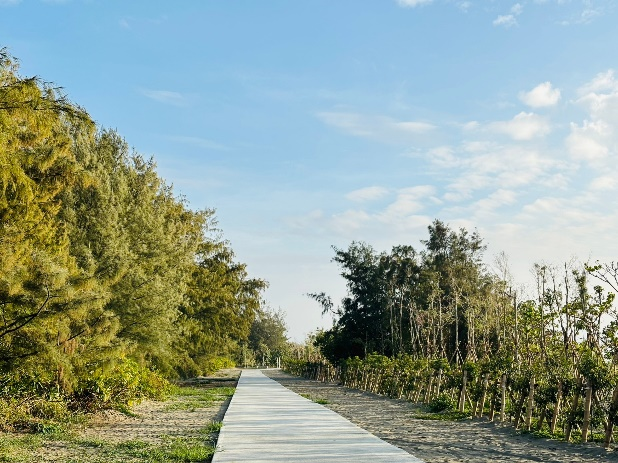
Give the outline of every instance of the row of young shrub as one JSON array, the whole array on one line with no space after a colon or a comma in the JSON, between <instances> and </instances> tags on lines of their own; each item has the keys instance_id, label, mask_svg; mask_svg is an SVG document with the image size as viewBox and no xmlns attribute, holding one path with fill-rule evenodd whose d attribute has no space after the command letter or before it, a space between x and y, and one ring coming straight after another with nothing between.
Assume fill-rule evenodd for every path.
<instances>
[{"instance_id":1,"label":"row of young shrub","mask_svg":"<svg viewBox=\"0 0 618 463\"><path fill-rule=\"evenodd\" d=\"M506 355L497 355L490 359L458 365L451 364L445 359L416 359L405 355L394 358L374 354L362 359L355 357L334 365L327 362L307 362L300 360L287 360L283 368L290 373L321 381L334 381L350 387L426 405L432 412L454 412L449 416L485 418L489 420L512 424L516 429L575 442L596 441L609 447L616 437L615 426L618 422L618 377L611 362L581 346L577 359L577 366L566 364L550 364L541 361L528 364L516 364Z\"/></svg>"}]
</instances>

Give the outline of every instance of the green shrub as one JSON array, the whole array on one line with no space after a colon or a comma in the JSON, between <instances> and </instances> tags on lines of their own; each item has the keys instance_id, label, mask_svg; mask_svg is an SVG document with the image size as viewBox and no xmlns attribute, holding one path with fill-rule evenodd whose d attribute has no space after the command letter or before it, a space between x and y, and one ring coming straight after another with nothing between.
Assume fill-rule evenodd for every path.
<instances>
[{"instance_id":1,"label":"green shrub","mask_svg":"<svg viewBox=\"0 0 618 463\"><path fill-rule=\"evenodd\" d=\"M163 399L171 390L171 384L159 374L139 365L134 360L124 359L110 370L97 372L92 377L80 382L73 397L74 407L91 411L108 408L125 408L146 399Z\"/></svg>"},{"instance_id":2,"label":"green shrub","mask_svg":"<svg viewBox=\"0 0 618 463\"><path fill-rule=\"evenodd\" d=\"M452 411L455 407L455 401L448 395L443 393L439 395L429 403L429 408L432 412L436 413L446 411Z\"/></svg>"}]
</instances>

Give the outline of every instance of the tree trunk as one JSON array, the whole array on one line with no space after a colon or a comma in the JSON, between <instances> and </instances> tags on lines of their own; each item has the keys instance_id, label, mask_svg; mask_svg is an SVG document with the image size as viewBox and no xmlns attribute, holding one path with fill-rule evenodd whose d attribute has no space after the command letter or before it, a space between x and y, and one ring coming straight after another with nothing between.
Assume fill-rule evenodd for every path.
<instances>
[{"instance_id":1,"label":"tree trunk","mask_svg":"<svg viewBox=\"0 0 618 463\"><path fill-rule=\"evenodd\" d=\"M441 368L438 372L437 384L436 385L435 397L439 396L440 394L442 380L442 376L443 372Z\"/></svg>"},{"instance_id":2,"label":"tree trunk","mask_svg":"<svg viewBox=\"0 0 618 463\"><path fill-rule=\"evenodd\" d=\"M530 381L528 398L527 405L527 410L525 423L526 429L529 431L531 427L531 422L534 403L535 380L533 376Z\"/></svg>"},{"instance_id":3,"label":"tree trunk","mask_svg":"<svg viewBox=\"0 0 618 463\"><path fill-rule=\"evenodd\" d=\"M465 369L463 372L462 386L460 394L458 406L458 411L460 412L464 412L467 381L467 372Z\"/></svg>"},{"instance_id":4,"label":"tree trunk","mask_svg":"<svg viewBox=\"0 0 618 463\"><path fill-rule=\"evenodd\" d=\"M562 390L562 385L561 381L558 385L558 389L557 394L555 406L551 421L550 428L550 433L554 435L557 421L560 411L563 391Z\"/></svg>"},{"instance_id":5,"label":"tree trunk","mask_svg":"<svg viewBox=\"0 0 618 463\"><path fill-rule=\"evenodd\" d=\"M426 404L430 402L431 400L433 381L434 378L432 373L429 379L425 393L424 399L424 403Z\"/></svg>"},{"instance_id":6,"label":"tree trunk","mask_svg":"<svg viewBox=\"0 0 618 463\"><path fill-rule=\"evenodd\" d=\"M483 381L483 390L482 395L480 401L479 407L477 411L477 417L481 418L483 415L484 410L487 396L488 382L488 377L486 374Z\"/></svg>"},{"instance_id":7,"label":"tree trunk","mask_svg":"<svg viewBox=\"0 0 618 463\"><path fill-rule=\"evenodd\" d=\"M614 426L614 423L618 414L618 385L614 390L609 412L608 417L608 421L605 435L604 446L606 449L610 446L612 438Z\"/></svg>"},{"instance_id":8,"label":"tree trunk","mask_svg":"<svg viewBox=\"0 0 618 463\"><path fill-rule=\"evenodd\" d=\"M525 390L521 392L521 396L520 399L517 404L516 412L514 421L514 425L515 429L517 429L521 420L521 417L524 403L526 398L526 395Z\"/></svg>"},{"instance_id":9,"label":"tree trunk","mask_svg":"<svg viewBox=\"0 0 618 463\"><path fill-rule=\"evenodd\" d=\"M500 416L500 421L503 422L505 421L505 415L506 393L506 374L503 374L501 378L501 395Z\"/></svg>"},{"instance_id":10,"label":"tree trunk","mask_svg":"<svg viewBox=\"0 0 618 463\"><path fill-rule=\"evenodd\" d=\"M584 417L582 427L582 442L587 442L588 437L588 433L590 426L591 405L592 401L592 386L589 379L586 386L586 393L584 405Z\"/></svg>"},{"instance_id":11,"label":"tree trunk","mask_svg":"<svg viewBox=\"0 0 618 463\"><path fill-rule=\"evenodd\" d=\"M537 431L541 431L543 424L545 420L546 414L546 407L544 407L541 412L541 414L538 421L536 429Z\"/></svg>"},{"instance_id":12,"label":"tree trunk","mask_svg":"<svg viewBox=\"0 0 618 463\"><path fill-rule=\"evenodd\" d=\"M572 426L576 415L579 402L580 392L581 387L584 379L580 376L577 381L577 385L574 394L569 414L568 422L567 423L565 433L565 441L569 442L571 436L572 430Z\"/></svg>"}]
</instances>

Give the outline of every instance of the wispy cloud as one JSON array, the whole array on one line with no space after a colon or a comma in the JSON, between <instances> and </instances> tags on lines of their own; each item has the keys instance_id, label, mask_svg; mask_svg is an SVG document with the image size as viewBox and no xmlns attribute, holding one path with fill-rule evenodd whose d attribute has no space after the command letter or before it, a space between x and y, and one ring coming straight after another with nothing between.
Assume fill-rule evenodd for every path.
<instances>
[{"instance_id":1,"label":"wispy cloud","mask_svg":"<svg viewBox=\"0 0 618 463\"><path fill-rule=\"evenodd\" d=\"M549 122L543 117L534 113L521 112L512 119L507 121L499 121L490 123L487 127L490 131L507 135L515 140L521 141L530 140L547 135L551 130Z\"/></svg>"},{"instance_id":2,"label":"wispy cloud","mask_svg":"<svg viewBox=\"0 0 618 463\"><path fill-rule=\"evenodd\" d=\"M0 7L17 5L18 4L22 1L20 0L0 0Z\"/></svg>"},{"instance_id":3,"label":"wispy cloud","mask_svg":"<svg viewBox=\"0 0 618 463\"><path fill-rule=\"evenodd\" d=\"M358 189L346 194L346 198L352 201L358 202L362 202L378 200L388 195L389 191L387 188L377 186L365 187L367 188Z\"/></svg>"},{"instance_id":4,"label":"wispy cloud","mask_svg":"<svg viewBox=\"0 0 618 463\"><path fill-rule=\"evenodd\" d=\"M598 5L599 2L594 2L591 0L582 0L582 9L572 15L570 19L564 20L560 23L565 26L582 24L584 25L592 23L597 18L603 16L606 12L606 8ZM600 3L611 3L611 0L608 1Z\"/></svg>"},{"instance_id":5,"label":"wispy cloud","mask_svg":"<svg viewBox=\"0 0 618 463\"><path fill-rule=\"evenodd\" d=\"M377 234L386 227L390 233L397 233L405 237L412 231L421 229L427 226L431 221L430 217L422 213L430 205L440 203L439 199L435 197L436 187L429 185L418 185L393 191L395 198L384 207L376 210L370 210L361 206L327 214L320 210L314 210L303 215L287 219L288 225L297 232L303 232L308 228L329 236L335 235L349 239L358 239L369 234ZM356 191L376 192L381 192L380 187L370 187Z\"/></svg>"},{"instance_id":6,"label":"wispy cloud","mask_svg":"<svg viewBox=\"0 0 618 463\"><path fill-rule=\"evenodd\" d=\"M457 6L461 11L466 12L472 7L472 3L469 1L461 1L457 3Z\"/></svg>"},{"instance_id":7,"label":"wispy cloud","mask_svg":"<svg viewBox=\"0 0 618 463\"><path fill-rule=\"evenodd\" d=\"M492 24L495 26L502 26L506 28L509 28L518 24L516 19L514 15L508 14L510 15L501 15L499 16L495 19L494 20Z\"/></svg>"},{"instance_id":8,"label":"wispy cloud","mask_svg":"<svg viewBox=\"0 0 618 463\"><path fill-rule=\"evenodd\" d=\"M433 185L423 185L399 189L396 200L387 207L379 216L381 220L390 223L400 217L405 217L417 214L422 211L425 207L427 200L435 195L436 189Z\"/></svg>"},{"instance_id":9,"label":"wispy cloud","mask_svg":"<svg viewBox=\"0 0 618 463\"><path fill-rule=\"evenodd\" d=\"M433 0L396 0L398 5L404 7L413 8L415 7L429 4L433 2Z\"/></svg>"},{"instance_id":10,"label":"wispy cloud","mask_svg":"<svg viewBox=\"0 0 618 463\"><path fill-rule=\"evenodd\" d=\"M162 24L166 22L168 18L164 15L157 18L144 18L127 16L122 18L118 20L118 25L125 29L133 29L133 26L157 26ZM68 1L66 0L48 0L51 1Z\"/></svg>"},{"instance_id":11,"label":"wispy cloud","mask_svg":"<svg viewBox=\"0 0 618 463\"><path fill-rule=\"evenodd\" d=\"M499 15L493 22L493 26L500 26L508 28L518 25L517 16L521 15L523 11L523 6L519 3L517 3L512 6L510 10L510 14L503 15Z\"/></svg>"},{"instance_id":12,"label":"wispy cloud","mask_svg":"<svg viewBox=\"0 0 618 463\"><path fill-rule=\"evenodd\" d=\"M140 92L141 93L148 98L158 102L175 106L186 106L188 102L187 98L179 92L164 90L159 90L141 89Z\"/></svg>"},{"instance_id":13,"label":"wispy cloud","mask_svg":"<svg viewBox=\"0 0 618 463\"><path fill-rule=\"evenodd\" d=\"M589 187L593 191L610 191L618 189L618 180L615 176L611 175L601 175L601 176L594 178Z\"/></svg>"},{"instance_id":14,"label":"wispy cloud","mask_svg":"<svg viewBox=\"0 0 618 463\"><path fill-rule=\"evenodd\" d=\"M604 160L609 154L609 149L603 141L610 135L610 129L603 121L593 122L585 121L581 126L574 123L571 124L571 132L566 141L567 148L571 155L575 158L593 163Z\"/></svg>"},{"instance_id":15,"label":"wispy cloud","mask_svg":"<svg viewBox=\"0 0 618 463\"><path fill-rule=\"evenodd\" d=\"M598 169L605 169L614 167L618 153L618 82L615 77L613 69L598 74L592 79L580 87L577 92L578 96L576 103L587 112L586 117L580 122L571 122L570 127L570 132L565 141L566 146L573 159L586 163Z\"/></svg>"},{"instance_id":16,"label":"wispy cloud","mask_svg":"<svg viewBox=\"0 0 618 463\"><path fill-rule=\"evenodd\" d=\"M316 116L328 125L332 126L352 135L367 138L385 141L409 140L412 139L436 129L435 125L421 121L399 121L389 117L385 116L368 115L350 112L320 112Z\"/></svg>"},{"instance_id":17,"label":"wispy cloud","mask_svg":"<svg viewBox=\"0 0 618 463\"><path fill-rule=\"evenodd\" d=\"M519 99L525 104L531 107L536 108L551 106L557 104L561 97L561 93L559 89L553 88L551 82L548 81L540 84L528 92L520 92Z\"/></svg>"}]
</instances>

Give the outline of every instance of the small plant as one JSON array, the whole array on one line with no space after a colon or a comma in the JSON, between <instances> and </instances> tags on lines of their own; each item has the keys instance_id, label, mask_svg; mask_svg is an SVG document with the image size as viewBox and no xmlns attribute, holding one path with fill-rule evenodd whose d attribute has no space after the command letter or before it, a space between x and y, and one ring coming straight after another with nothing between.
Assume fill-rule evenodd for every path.
<instances>
[{"instance_id":1,"label":"small plant","mask_svg":"<svg viewBox=\"0 0 618 463\"><path fill-rule=\"evenodd\" d=\"M445 411L437 413L416 413L412 414L412 418L424 420L454 421L457 421L471 418L471 414L467 412L461 412L454 410L450 411Z\"/></svg>"},{"instance_id":2,"label":"small plant","mask_svg":"<svg viewBox=\"0 0 618 463\"><path fill-rule=\"evenodd\" d=\"M447 411L452 411L455 407L455 401L448 395L443 393L439 395L435 398L429 403L429 408L431 412L437 413Z\"/></svg>"},{"instance_id":3,"label":"small plant","mask_svg":"<svg viewBox=\"0 0 618 463\"><path fill-rule=\"evenodd\" d=\"M313 396L309 394L300 394L301 396L318 404L325 405L329 403L330 403L327 399L316 397Z\"/></svg>"},{"instance_id":4,"label":"small plant","mask_svg":"<svg viewBox=\"0 0 618 463\"><path fill-rule=\"evenodd\" d=\"M221 429L223 427L223 423L220 421L212 421L207 427L203 428L202 432L208 434L218 433Z\"/></svg>"}]
</instances>

